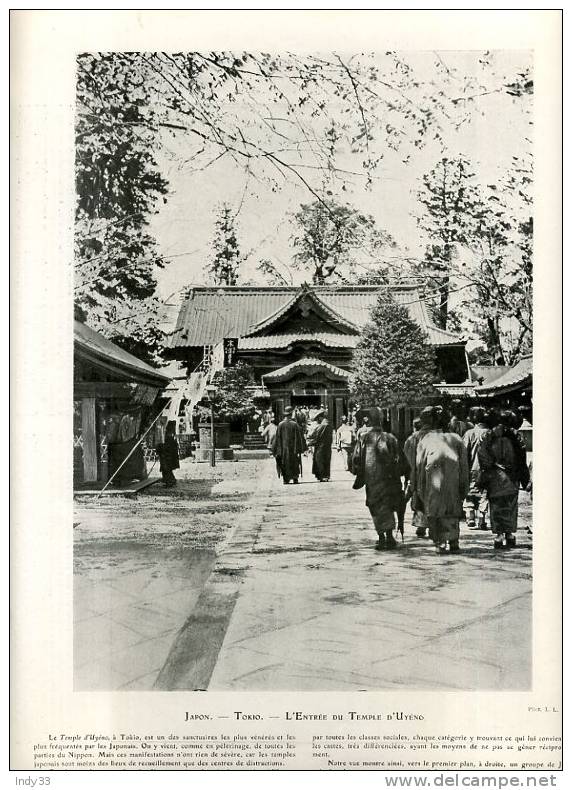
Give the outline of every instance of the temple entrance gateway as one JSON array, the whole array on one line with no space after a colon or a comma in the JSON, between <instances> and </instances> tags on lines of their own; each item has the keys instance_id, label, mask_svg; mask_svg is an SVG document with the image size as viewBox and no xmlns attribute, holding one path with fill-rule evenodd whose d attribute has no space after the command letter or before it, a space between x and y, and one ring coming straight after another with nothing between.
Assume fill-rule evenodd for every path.
<instances>
[{"instance_id":1,"label":"temple entrance gateway","mask_svg":"<svg viewBox=\"0 0 572 790\"><path fill-rule=\"evenodd\" d=\"M327 409L329 421L336 427L341 420L342 414L347 413L348 387L349 372L332 364L316 358L303 358L263 376L264 384L269 391L273 410L280 420L286 407L304 406L313 409L323 406Z\"/></svg>"}]
</instances>

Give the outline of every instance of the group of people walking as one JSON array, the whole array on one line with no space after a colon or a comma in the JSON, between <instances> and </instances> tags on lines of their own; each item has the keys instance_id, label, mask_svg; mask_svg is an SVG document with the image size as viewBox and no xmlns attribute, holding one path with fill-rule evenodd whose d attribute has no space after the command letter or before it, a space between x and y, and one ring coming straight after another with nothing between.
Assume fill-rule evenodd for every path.
<instances>
[{"instance_id":1,"label":"group of people walking","mask_svg":"<svg viewBox=\"0 0 572 790\"><path fill-rule=\"evenodd\" d=\"M287 407L284 412L284 418L278 425L270 448L275 457L278 475L282 478L284 484L298 484L302 471L302 457L309 449L312 453L312 473L319 482L329 482L331 474L331 461L333 434L333 429L326 417L326 411L322 408L318 409L311 418L300 419L297 413L291 407Z\"/></svg>"},{"instance_id":2,"label":"group of people walking","mask_svg":"<svg viewBox=\"0 0 572 790\"><path fill-rule=\"evenodd\" d=\"M440 406L430 406L423 409L413 424L413 431L402 448L383 420L379 409L361 410L361 426L354 425L344 416L335 434L324 409L319 409L305 431L291 408L287 408L283 419L277 427L271 446L276 462L278 474L285 484L298 483L302 472L302 456L310 447L313 454L312 472L319 481L326 482L330 479L332 444L343 454L346 468L355 475L354 489L365 488L366 502L378 535L376 550L394 549L397 544L394 534L396 529L403 536L406 507L410 501L416 536L430 538L439 553L459 553L460 521L464 515L469 529L487 529L487 514L494 537L494 549L510 549L516 545L519 489L531 490L530 474L526 459L526 448L518 430L522 421L513 411L472 407L466 420Z\"/></svg>"},{"instance_id":3,"label":"group of people walking","mask_svg":"<svg viewBox=\"0 0 572 790\"><path fill-rule=\"evenodd\" d=\"M510 549L516 545L519 489L532 490L524 442L518 431L523 419L512 411L472 407L466 419L440 406L427 406L413 422L413 431L402 447L384 422L379 408L360 410L359 428L356 415L343 416L335 433L322 406L311 415L308 410L287 408L278 426L271 410L266 414L262 433L276 461L277 472L285 484L298 484L302 473L302 456L312 452L312 473L319 482L329 482L333 445L343 454L345 468L355 476L354 489L365 488L366 500L378 537L376 550L389 550L398 545L393 532L404 533L404 519L408 501L413 512L412 522L417 537L431 539L439 553L459 553L460 521L464 515L468 529L492 530L495 549ZM165 487L174 487L176 482L173 472L179 465L174 421L166 427L164 440L157 448Z\"/></svg>"},{"instance_id":4,"label":"group of people walking","mask_svg":"<svg viewBox=\"0 0 572 790\"><path fill-rule=\"evenodd\" d=\"M358 439L352 458L352 470L356 476L355 488L366 486L366 502L378 533L378 549L395 548L394 529L403 530L403 517L406 501L411 501L416 536L431 538L439 553L459 552L460 520L465 515L469 529L487 529L486 515L488 511L495 549L510 549L516 545L519 488L531 490L530 475L526 460L526 447L518 432L519 420L516 414L509 410L486 412L481 406L471 409L468 422L450 415L440 405L423 409L401 451L394 436L384 430L376 410L370 412L370 429Z\"/></svg>"}]
</instances>

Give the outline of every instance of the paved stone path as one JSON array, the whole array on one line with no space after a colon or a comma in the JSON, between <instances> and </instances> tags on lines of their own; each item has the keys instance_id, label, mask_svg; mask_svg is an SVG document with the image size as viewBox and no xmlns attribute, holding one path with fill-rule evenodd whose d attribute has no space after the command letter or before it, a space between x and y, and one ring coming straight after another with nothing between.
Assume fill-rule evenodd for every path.
<instances>
[{"instance_id":1,"label":"paved stone path","mask_svg":"<svg viewBox=\"0 0 572 790\"><path fill-rule=\"evenodd\" d=\"M205 464L194 464L188 459L182 462L177 488L165 491L159 483L136 497L82 498L75 503L74 558L74 690L151 690L179 632L196 605L217 558L217 551L231 533L238 512L247 511L254 492L263 496L266 489L259 483L259 460L217 466L214 470Z\"/></svg>"},{"instance_id":2,"label":"paved stone path","mask_svg":"<svg viewBox=\"0 0 572 790\"><path fill-rule=\"evenodd\" d=\"M531 592L532 538L520 528L515 551L493 552L491 533L462 531L462 554L439 557L428 540L418 539L406 520L405 541L393 552L374 552L376 536L364 504L365 492L351 490L353 477L343 470L340 456L334 454L333 482L320 484L309 475L310 459L300 486L284 486L276 477L272 458L219 467L213 479L209 470L183 463L177 491L151 490L136 499L77 504L75 537L74 656L76 690L210 689L221 690L528 689L531 683ZM530 523L530 501L522 494L521 526Z\"/></svg>"},{"instance_id":3,"label":"paved stone path","mask_svg":"<svg viewBox=\"0 0 572 790\"><path fill-rule=\"evenodd\" d=\"M261 494L248 518L240 519L221 553L189 619L176 640L155 687L166 689L252 690L497 689L523 690L531 686L531 538L523 528L518 531L518 548L509 552L493 552L491 533L462 531L462 554L438 557L429 541L417 538L407 521L405 542L392 552L374 552L375 535L364 502L364 492L351 490L352 477L341 468L340 456L334 455L333 482L320 484L307 474L297 487L268 479L270 490ZM523 524L530 516L528 497L523 494ZM273 462L267 461L266 476L274 475Z\"/></svg>"},{"instance_id":4,"label":"paved stone path","mask_svg":"<svg viewBox=\"0 0 572 790\"><path fill-rule=\"evenodd\" d=\"M80 566L74 578L74 689L78 691L93 690L147 690L152 688L188 612L192 610L208 577L217 555L210 550L189 552L178 548L164 549L152 547L134 552L128 544L121 549L116 546L111 554L108 548L85 550L76 562ZM81 565L88 563L90 571L83 573Z\"/></svg>"}]
</instances>

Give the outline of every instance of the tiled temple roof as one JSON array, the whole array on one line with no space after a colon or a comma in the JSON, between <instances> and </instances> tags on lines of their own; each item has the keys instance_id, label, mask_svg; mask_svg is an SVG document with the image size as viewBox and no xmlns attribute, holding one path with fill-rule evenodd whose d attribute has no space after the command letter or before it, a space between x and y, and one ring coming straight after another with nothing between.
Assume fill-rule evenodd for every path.
<instances>
[{"instance_id":1,"label":"tiled temple roof","mask_svg":"<svg viewBox=\"0 0 572 790\"><path fill-rule=\"evenodd\" d=\"M169 376L154 368L118 346L85 324L74 320L74 349L77 356L85 359L93 364L100 364L130 380L145 382L152 380L156 386L163 387L170 381Z\"/></svg>"},{"instance_id":2,"label":"tiled temple roof","mask_svg":"<svg viewBox=\"0 0 572 790\"><path fill-rule=\"evenodd\" d=\"M464 345L463 339L452 333L434 326L430 320L426 305L420 299L416 286L324 286L257 287L228 286L224 287L202 286L190 288L183 300L174 330L166 343L169 349L196 347L219 344L224 338L243 338L253 332L262 332L268 327L266 337L279 336L275 326L303 292L315 294L320 303L329 311L334 336L339 330L340 346L347 345L351 331L358 332L369 319L371 310L380 292L385 289L390 291L397 302L406 306L412 318L427 333L430 345ZM242 343L240 348L251 348Z\"/></svg>"},{"instance_id":3,"label":"tiled temple roof","mask_svg":"<svg viewBox=\"0 0 572 790\"><path fill-rule=\"evenodd\" d=\"M533 363L532 354L524 357L502 375L491 382L475 388L476 395L497 395L520 388L524 388L531 385L532 381Z\"/></svg>"}]
</instances>

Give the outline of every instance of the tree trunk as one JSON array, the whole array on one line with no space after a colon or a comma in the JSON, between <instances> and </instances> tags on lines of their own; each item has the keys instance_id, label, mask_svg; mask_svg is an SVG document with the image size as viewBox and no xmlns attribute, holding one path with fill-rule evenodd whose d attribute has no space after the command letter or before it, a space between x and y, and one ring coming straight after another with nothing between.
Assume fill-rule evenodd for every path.
<instances>
[{"instance_id":1,"label":"tree trunk","mask_svg":"<svg viewBox=\"0 0 572 790\"><path fill-rule=\"evenodd\" d=\"M450 280L448 274L443 280L439 287L439 316L440 324L443 329L447 329L449 293L449 288Z\"/></svg>"},{"instance_id":2,"label":"tree trunk","mask_svg":"<svg viewBox=\"0 0 572 790\"><path fill-rule=\"evenodd\" d=\"M447 329L449 299L450 281L451 262L452 256L452 248L449 243L445 243L443 247L443 278L439 288L439 312L440 324L443 329Z\"/></svg>"},{"instance_id":3,"label":"tree trunk","mask_svg":"<svg viewBox=\"0 0 572 790\"><path fill-rule=\"evenodd\" d=\"M487 323L489 334L489 339L488 343L489 349L493 356L495 364L504 365L506 364L505 356L501 345L499 328L498 327L498 316L493 317L487 317Z\"/></svg>"}]
</instances>

